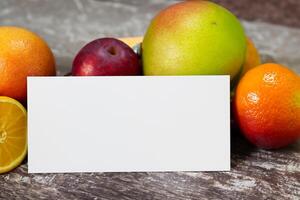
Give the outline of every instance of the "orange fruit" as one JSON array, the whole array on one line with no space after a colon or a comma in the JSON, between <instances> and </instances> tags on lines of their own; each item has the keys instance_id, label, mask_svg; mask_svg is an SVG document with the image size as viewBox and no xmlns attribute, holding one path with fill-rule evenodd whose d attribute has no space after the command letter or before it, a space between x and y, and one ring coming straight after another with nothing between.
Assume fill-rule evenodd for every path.
<instances>
[{"instance_id":1,"label":"orange fruit","mask_svg":"<svg viewBox=\"0 0 300 200\"><path fill-rule=\"evenodd\" d=\"M247 38L247 46L245 62L244 62L242 74L240 75L243 75L248 71L253 68L261 64L261 61L259 53L252 40L248 37Z\"/></svg>"},{"instance_id":2,"label":"orange fruit","mask_svg":"<svg viewBox=\"0 0 300 200\"><path fill-rule=\"evenodd\" d=\"M237 76L232 80L231 84L232 88L231 95L232 97L234 94L234 89L243 75L248 71L253 68L261 64L261 61L259 53L257 49L252 41L248 36L247 39L247 44L245 60L243 66Z\"/></svg>"},{"instance_id":3,"label":"orange fruit","mask_svg":"<svg viewBox=\"0 0 300 200\"><path fill-rule=\"evenodd\" d=\"M25 108L17 101L8 97L1 96L0 99L0 174L8 172L16 167L21 164L26 155L27 151L27 117Z\"/></svg>"},{"instance_id":4,"label":"orange fruit","mask_svg":"<svg viewBox=\"0 0 300 200\"><path fill-rule=\"evenodd\" d=\"M271 149L283 147L297 140L300 136L300 77L288 68L278 64L269 63L261 65L252 69L245 74L239 83L237 87L234 103L235 109L235 118L239 125L242 132L249 141L262 148Z\"/></svg>"},{"instance_id":5,"label":"orange fruit","mask_svg":"<svg viewBox=\"0 0 300 200\"><path fill-rule=\"evenodd\" d=\"M56 74L54 57L50 49L47 44L44 40L34 33L22 28L14 27L0 27L0 95L4 96L8 96L23 102L26 101L27 92L26 87L27 80L27 76L51 76Z\"/></svg>"}]
</instances>

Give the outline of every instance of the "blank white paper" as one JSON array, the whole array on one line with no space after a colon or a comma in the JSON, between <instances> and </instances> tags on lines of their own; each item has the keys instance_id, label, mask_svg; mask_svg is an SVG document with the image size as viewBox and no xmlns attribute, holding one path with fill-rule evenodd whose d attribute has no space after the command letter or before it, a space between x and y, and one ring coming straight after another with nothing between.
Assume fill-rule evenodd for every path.
<instances>
[{"instance_id":1,"label":"blank white paper","mask_svg":"<svg viewBox=\"0 0 300 200\"><path fill-rule=\"evenodd\" d=\"M107 172L202 171L221 171L230 170L230 81L229 76L130 76L126 77L28 77L28 157L29 173Z\"/></svg>"}]
</instances>

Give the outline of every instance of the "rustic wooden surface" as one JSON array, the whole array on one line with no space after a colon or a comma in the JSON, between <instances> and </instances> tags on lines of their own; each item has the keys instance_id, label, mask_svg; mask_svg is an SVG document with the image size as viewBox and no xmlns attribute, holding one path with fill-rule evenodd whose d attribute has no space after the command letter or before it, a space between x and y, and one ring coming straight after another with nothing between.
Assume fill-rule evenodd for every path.
<instances>
[{"instance_id":1,"label":"rustic wooden surface","mask_svg":"<svg viewBox=\"0 0 300 200\"><path fill-rule=\"evenodd\" d=\"M300 142L281 150L269 151L258 149L247 142L239 133L237 129L233 127L231 139L231 164L232 170L228 172L184 172L162 173L96 173L62 174L39 174L31 175L27 173L27 165L25 160L22 166L9 173L0 176L0 199L117 199L265 199L300 199ZM81 0L68 1L32 0L19 1L15 0L1 0L0 5L0 19L1 25L17 25L27 27L39 33L48 41L56 56L60 75L70 70L72 58L82 45L93 39L104 36L112 36L117 37L139 35L143 34L152 16L158 10L173 2L165 0L154 0L150 1L142 0L87 1ZM300 29L294 29L281 26L257 22L247 22L243 21L247 34L252 37L263 55L265 61L272 60L288 65L300 74Z\"/></svg>"}]
</instances>

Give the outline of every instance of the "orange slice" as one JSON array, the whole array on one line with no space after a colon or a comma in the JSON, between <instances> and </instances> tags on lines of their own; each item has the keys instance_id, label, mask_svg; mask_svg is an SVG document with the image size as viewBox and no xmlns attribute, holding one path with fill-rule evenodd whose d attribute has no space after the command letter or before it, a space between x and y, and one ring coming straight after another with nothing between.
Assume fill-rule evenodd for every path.
<instances>
[{"instance_id":1,"label":"orange slice","mask_svg":"<svg viewBox=\"0 0 300 200\"><path fill-rule=\"evenodd\" d=\"M27 116L25 108L17 101L13 99L8 97L0 96L0 174L8 172L20 165L26 155L27 151Z\"/></svg>"}]
</instances>

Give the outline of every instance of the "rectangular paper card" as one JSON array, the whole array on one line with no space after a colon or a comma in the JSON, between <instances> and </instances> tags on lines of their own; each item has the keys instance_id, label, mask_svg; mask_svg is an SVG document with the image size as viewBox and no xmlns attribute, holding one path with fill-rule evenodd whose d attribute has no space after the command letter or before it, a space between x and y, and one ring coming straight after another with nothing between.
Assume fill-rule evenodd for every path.
<instances>
[{"instance_id":1,"label":"rectangular paper card","mask_svg":"<svg viewBox=\"0 0 300 200\"><path fill-rule=\"evenodd\" d=\"M130 77L28 77L28 157L29 173L107 172L184 171L223 171L230 170L230 76L132 76Z\"/></svg>"}]
</instances>

